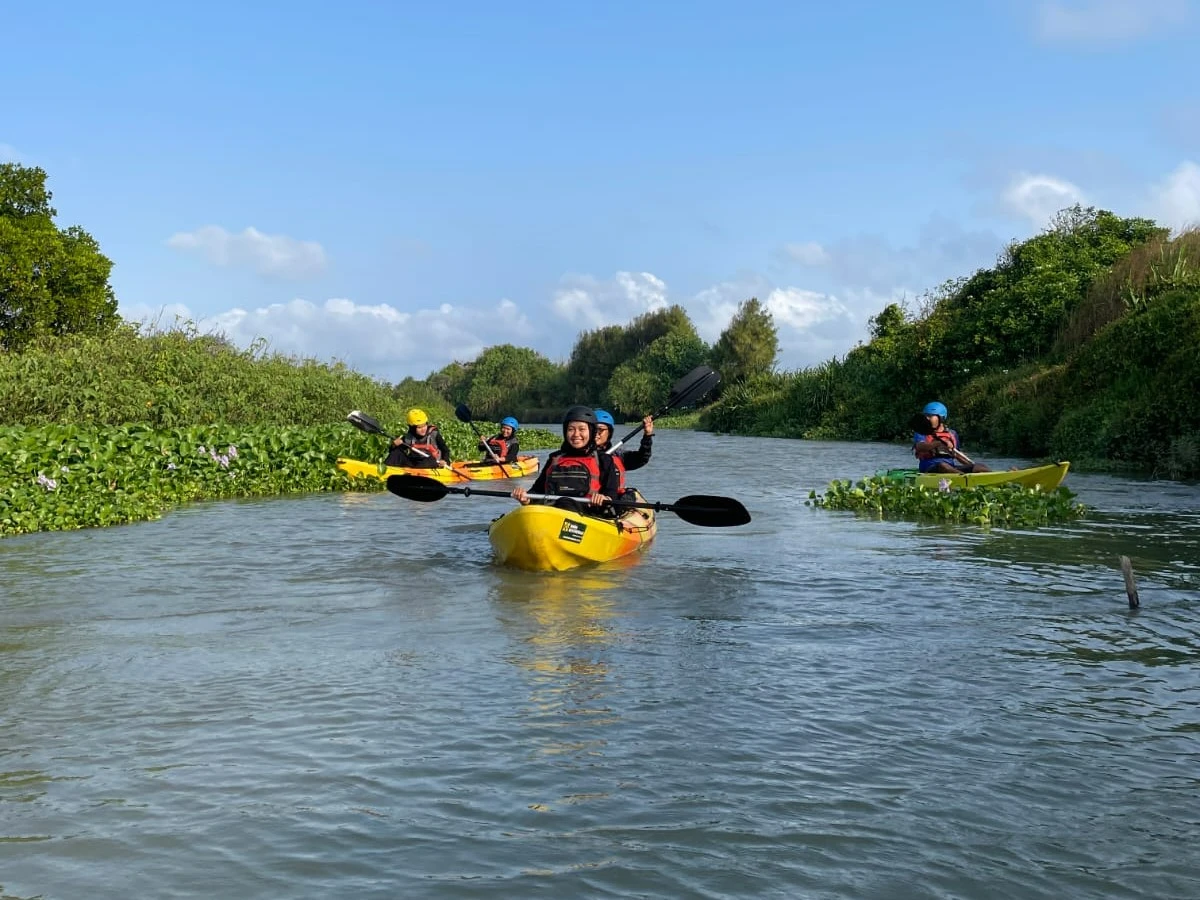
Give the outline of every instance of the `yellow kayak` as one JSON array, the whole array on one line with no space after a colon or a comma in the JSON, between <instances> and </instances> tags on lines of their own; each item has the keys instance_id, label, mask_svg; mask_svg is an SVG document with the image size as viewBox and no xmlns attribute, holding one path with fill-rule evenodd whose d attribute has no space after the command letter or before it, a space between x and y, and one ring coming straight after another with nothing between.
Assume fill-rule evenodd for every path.
<instances>
[{"instance_id":1,"label":"yellow kayak","mask_svg":"<svg viewBox=\"0 0 1200 900\"><path fill-rule=\"evenodd\" d=\"M1030 489L1039 488L1044 491L1051 491L1059 486L1067 474L1069 462L1064 461L1053 464L1015 470L957 474L941 474L937 473L919 474L913 469L889 469L885 476L890 480L899 481L933 489L940 489L943 481L948 482L950 489L963 489L1014 484Z\"/></svg>"},{"instance_id":2,"label":"yellow kayak","mask_svg":"<svg viewBox=\"0 0 1200 900\"><path fill-rule=\"evenodd\" d=\"M351 477L364 476L384 480L391 475L410 474L434 479L442 483L453 484L483 480L493 480L508 477L516 478L538 472L540 460L534 456L518 456L516 464L505 464L506 476L498 465L455 462L449 467L434 468L400 467L391 466L382 468L376 463L338 457L336 467Z\"/></svg>"},{"instance_id":3,"label":"yellow kayak","mask_svg":"<svg viewBox=\"0 0 1200 900\"><path fill-rule=\"evenodd\" d=\"M532 503L515 508L493 521L489 529L489 539L498 563L533 571L562 571L584 564L610 561L626 556L645 547L655 537L657 526L654 510L645 509L627 509L615 520L578 514L573 511L545 504ZM638 502L646 502L635 490L633 497Z\"/></svg>"}]
</instances>

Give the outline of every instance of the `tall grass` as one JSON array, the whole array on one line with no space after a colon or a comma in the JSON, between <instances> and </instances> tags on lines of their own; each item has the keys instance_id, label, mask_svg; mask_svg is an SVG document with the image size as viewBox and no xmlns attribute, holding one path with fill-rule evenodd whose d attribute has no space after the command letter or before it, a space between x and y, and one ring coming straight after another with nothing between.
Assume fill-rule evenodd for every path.
<instances>
[{"instance_id":1,"label":"tall grass","mask_svg":"<svg viewBox=\"0 0 1200 900\"><path fill-rule=\"evenodd\" d=\"M1194 228L1185 231L1173 239L1159 237L1135 247L1112 267L1106 276L1096 280L1085 298L1075 309L1064 327L1059 348L1068 352L1079 348L1105 327L1128 313L1144 310L1155 297L1175 288L1200 288L1200 229Z\"/></svg>"},{"instance_id":2,"label":"tall grass","mask_svg":"<svg viewBox=\"0 0 1200 900\"><path fill-rule=\"evenodd\" d=\"M210 424L302 426L339 423L351 409L363 409L387 424L401 424L410 405L422 405L436 421L454 418L448 404L432 391L397 393L387 384L353 371L341 363L328 364L264 351L261 342L243 351L220 336L200 334L192 325L164 331L124 323L111 333L98 336L73 335L42 340L17 353L0 354L0 425L84 424L112 426L137 423L161 429Z\"/></svg>"}]
</instances>

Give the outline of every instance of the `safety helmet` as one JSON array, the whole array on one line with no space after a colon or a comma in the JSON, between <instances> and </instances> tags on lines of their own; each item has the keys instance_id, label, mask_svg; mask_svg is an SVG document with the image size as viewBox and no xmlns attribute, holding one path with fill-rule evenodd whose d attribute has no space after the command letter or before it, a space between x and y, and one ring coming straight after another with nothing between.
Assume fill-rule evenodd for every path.
<instances>
[{"instance_id":1,"label":"safety helmet","mask_svg":"<svg viewBox=\"0 0 1200 900\"><path fill-rule=\"evenodd\" d=\"M504 418L500 422L500 426L507 426L512 428L514 432L519 428L518 421L513 417L509 416Z\"/></svg>"},{"instance_id":2,"label":"safety helmet","mask_svg":"<svg viewBox=\"0 0 1200 900\"><path fill-rule=\"evenodd\" d=\"M927 416L932 415L936 415L943 419L947 418L948 412L947 408L943 403L936 401L932 401L923 407L923 414Z\"/></svg>"},{"instance_id":3,"label":"safety helmet","mask_svg":"<svg viewBox=\"0 0 1200 900\"><path fill-rule=\"evenodd\" d=\"M589 442L594 442L597 422L596 414L592 408L581 405L576 405L569 408L564 414L562 421L562 427L564 438L567 432L567 426L569 422L582 422L588 425L589 435Z\"/></svg>"},{"instance_id":4,"label":"safety helmet","mask_svg":"<svg viewBox=\"0 0 1200 900\"><path fill-rule=\"evenodd\" d=\"M409 426L416 426L428 424L429 420L428 416L424 410L417 408L409 409L407 416L407 422Z\"/></svg>"},{"instance_id":5,"label":"safety helmet","mask_svg":"<svg viewBox=\"0 0 1200 900\"><path fill-rule=\"evenodd\" d=\"M600 409L596 409L595 414L598 424L607 425L611 430L616 426L612 415L607 411Z\"/></svg>"}]
</instances>

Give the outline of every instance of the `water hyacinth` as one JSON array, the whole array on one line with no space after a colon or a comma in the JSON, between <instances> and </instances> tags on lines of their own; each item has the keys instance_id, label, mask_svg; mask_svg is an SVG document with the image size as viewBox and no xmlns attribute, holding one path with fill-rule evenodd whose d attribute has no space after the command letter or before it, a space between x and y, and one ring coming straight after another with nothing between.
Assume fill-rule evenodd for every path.
<instances>
[{"instance_id":1,"label":"water hyacinth","mask_svg":"<svg viewBox=\"0 0 1200 900\"><path fill-rule=\"evenodd\" d=\"M387 443L342 423L308 427L249 427L199 426L163 430L135 424L115 427L91 427L56 425L28 427L0 426L0 454L21 477L0 485L0 535L123 524L159 518L172 507L189 501L327 491L383 491L384 483L378 479L360 478L352 480L334 466L338 456L381 461L387 452ZM455 458L467 458L475 452L476 438L467 425L449 420L442 427ZM531 449L556 447L561 437L549 432L527 431L521 441ZM58 481L46 473L62 473Z\"/></svg>"},{"instance_id":2,"label":"water hyacinth","mask_svg":"<svg viewBox=\"0 0 1200 900\"><path fill-rule=\"evenodd\" d=\"M1012 485L1003 485L952 491L948 479L941 479L936 490L874 476L858 482L833 481L824 496L812 490L805 505L834 510L847 510L870 514L880 518L900 518L991 526L1027 527L1068 521L1084 517L1087 508L1076 502L1074 493L1062 486L1049 492Z\"/></svg>"}]
</instances>

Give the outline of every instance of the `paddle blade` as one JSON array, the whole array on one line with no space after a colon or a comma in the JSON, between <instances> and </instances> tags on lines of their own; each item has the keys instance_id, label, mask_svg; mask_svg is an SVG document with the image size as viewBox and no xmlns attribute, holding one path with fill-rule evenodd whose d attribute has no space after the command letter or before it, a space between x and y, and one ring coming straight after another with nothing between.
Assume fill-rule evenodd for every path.
<instances>
[{"instance_id":1,"label":"paddle blade","mask_svg":"<svg viewBox=\"0 0 1200 900\"><path fill-rule=\"evenodd\" d=\"M677 381L670 392L666 406L669 410L698 400L711 391L720 382L720 375L708 366L702 365L697 367Z\"/></svg>"},{"instance_id":2,"label":"paddle blade","mask_svg":"<svg viewBox=\"0 0 1200 900\"><path fill-rule=\"evenodd\" d=\"M353 410L348 414L346 418L348 422L358 429L368 433L380 435L386 435L385 431L377 420L370 416L365 414L358 410Z\"/></svg>"},{"instance_id":3,"label":"paddle blade","mask_svg":"<svg viewBox=\"0 0 1200 900\"><path fill-rule=\"evenodd\" d=\"M732 527L747 524L751 521L751 516L744 506L737 500L729 497L700 495L688 495L670 505L669 509L685 521L691 524L704 527Z\"/></svg>"},{"instance_id":4,"label":"paddle blade","mask_svg":"<svg viewBox=\"0 0 1200 900\"><path fill-rule=\"evenodd\" d=\"M385 482L388 491L403 498L420 502L432 502L442 499L450 491L446 485L431 478L408 474L390 475Z\"/></svg>"},{"instance_id":5,"label":"paddle blade","mask_svg":"<svg viewBox=\"0 0 1200 900\"><path fill-rule=\"evenodd\" d=\"M458 404L455 409L455 416L462 422L470 424L473 419L471 411L466 404Z\"/></svg>"},{"instance_id":6,"label":"paddle blade","mask_svg":"<svg viewBox=\"0 0 1200 900\"><path fill-rule=\"evenodd\" d=\"M909 429L916 433L924 435L931 435L935 433L935 429L926 417L922 414L917 413L908 422Z\"/></svg>"}]
</instances>

